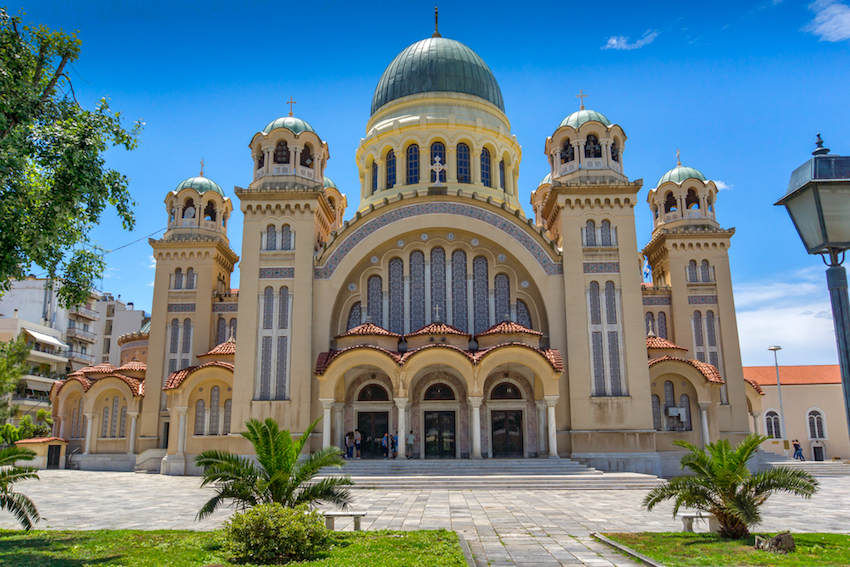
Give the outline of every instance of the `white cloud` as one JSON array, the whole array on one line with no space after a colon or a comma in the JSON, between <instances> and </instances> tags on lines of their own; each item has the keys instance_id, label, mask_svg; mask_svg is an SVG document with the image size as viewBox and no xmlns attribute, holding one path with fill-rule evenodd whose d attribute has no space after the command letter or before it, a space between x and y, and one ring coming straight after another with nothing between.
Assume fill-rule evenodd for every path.
<instances>
[{"instance_id":1,"label":"white cloud","mask_svg":"<svg viewBox=\"0 0 850 567\"><path fill-rule=\"evenodd\" d=\"M143 262L142 265L151 269L155 269L156 265L156 261L153 255L149 255L149 257L148 262Z\"/></svg>"},{"instance_id":2,"label":"white cloud","mask_svg":"<svg viewBox=\"0 0 850 567\"><path fill-rule=\"evenodd\" d=\"M820 41L838 42L850 39L850 6L835 0L818 0L808 5L815 14L815 18L808 24L801 29L818 37Z\"/></svg>"},{"instance_id":3,"label":"white cloud","mask_svg":"<svg viewBox=\"0 0 850 567\"><path fill-rule=\"evenodd\" d=\"M156 282L152 281L144 285L148 286L146 287L154 287L155 283Z\"/></svg>"},{"instance_id":4,"label":"white cloud","mask_svg":"<svg viewBox=\"0 0 850 567\"><path fill-rule=\"evenodd\" d=\"M638 49L652 43L659 34L659 32L654 30L648 30L643 36L642 38L632 43L629 43L629 37L625 36L613 36L609 37L606 43L601 49L629 50Z\"/></svg>"},{"instance_id":5,"label":"white cloud","mask_svg":"<svg viewBox=\"0 0 850 567\"><path fill-rule=\"evenodd\" d=\"M118 268L111 267L107 267L102 276L105 279L111 279L114 274L117 279L121 279L120 278L116 273L121 270Z\"/></svg>"},{"instance_id":6,"label":"white cloud","mask_svg":"<svg viewBox=\"0 0 850 567\"><path fill-rule=\"evenodd\" d=\"M728 184L722 181L716 180L714 182L718 190L730 190L734 188L734 184Z\"/></svg>"}]
</instances>

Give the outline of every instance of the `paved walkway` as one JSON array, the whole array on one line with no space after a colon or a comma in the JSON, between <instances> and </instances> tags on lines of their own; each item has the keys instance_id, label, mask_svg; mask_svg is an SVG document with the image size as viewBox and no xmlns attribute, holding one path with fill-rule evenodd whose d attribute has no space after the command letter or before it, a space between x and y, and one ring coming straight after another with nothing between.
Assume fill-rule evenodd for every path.
<instances>
[{"instance_id":1,"label":"paved walkway","mask_svg":"<svg viewBox=\"0 0 850 567\"><path fill-rule=\"evenodd\" d=\"M362 528L406 530L447 528L463 533L479 565L633 567L637 564L591 539L590 532L681 531L681 521L671 519L669 504L650 514L641 510L640 503L646 492L639 490L353 490L355 509L368 511ZM42 481L21 483L18 488L33 499L44 519L37 526L42 529L216 529L231 511L220 512L200 523L194 516L213 491L198 489L199 478L121 473L72 471L41 471ZM772 498L764 509L762 531L786 529L794 531L850 532L850 484L846 478L821 478L821 492L809 501L780 494ZM0 511L0 528L17 528L11 516ZM337 522L338 529L352 529L351 523Z\"/></svg>"}]
</instances>

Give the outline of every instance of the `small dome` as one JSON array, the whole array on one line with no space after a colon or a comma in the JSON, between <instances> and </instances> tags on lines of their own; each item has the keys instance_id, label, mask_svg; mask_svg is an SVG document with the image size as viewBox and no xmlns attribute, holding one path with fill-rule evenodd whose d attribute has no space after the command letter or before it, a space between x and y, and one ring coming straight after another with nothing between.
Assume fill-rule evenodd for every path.
<instances>
[{"instance_id":1,"label":"small dome","mask_svg":"<svg viewBox=\"0 0 850 567\"><path fill-rule=\"evenodd\" d=\"M457 41L440 37L431 37L420 41L409 46L393 59L382 75L375 90L371 110L372 116L384 105L403 97L420 93L437 92L453 92L477 96L493 104L504 112L504 102L500 88L492 72L480 56L467 46Z\"/></svg>"},{"instance_id":2,"label":"small dome","mask_svg":"<svg viewBox=\"0 0 850 567\"><path fill-rule=\"evenodd\" d=\"M318 137L318 135L310 124L298 118L291 116L285 116L277 119L271 122L263 129L263 133L267 134L278 128L285 128L289 130L294 134L297 135L305 131L313 133Z\"/></svg>"},{"instance_id":3,"label":"small dome","mask_svg":"<svg viewBox=\"0 0 850 567\"><path fill-rule=\"evenodd\" d=\"M338 190L338 189L335 183L328 176L324 176L324 187L327 188L333 188Z\"/></svg>"},{"instance_id":4,"label":"small dome","mask_svg":"<svg viewBox=\"0 0 850 567\"><path fill-rule=\"evenodd\" d=\"M201 176L197 176L185 180L176 187L175 192L178 192L184 189L190 188L195 189L198 193L202 194L207 191L213 191L225 198L225 193L219 185L211 179Z\"/></svg>"},{"instance_id":5,"label":"small dome","mask_svg":"<svg viewBox=\"0 0 850 567\"><path fill-rule=\"evenodd\" d=\"M678 166L663 175L658 182L656 188L667 182L671 181L677 184L681 184L685 180L693 178L701 181L706 182L707 178L699 171L690 167Z\"/></svg>"},{"instance_id":6,"label":"small dome","mask_svg":"<svg viewBox=\"0 0 850 567\"><path fill-rule=\"evenodd\" d=\"M539 184L538 187L545 185L551 185L551 173L545 176Z\"/></svg>"},{"instance_id":7,"label":"small dome","mask_svg":"<svg viewBox=\"0 0 850 567\"><path fill-rule=\"evenodd\" d=\"M565 126L569 126L577 129L586 122L593 121L599 122L606 126L610 126L611 122L601 113L591 110L583 109L573 113L567 117L560 123L559 128Z\"/></svg>"}]
</instances>

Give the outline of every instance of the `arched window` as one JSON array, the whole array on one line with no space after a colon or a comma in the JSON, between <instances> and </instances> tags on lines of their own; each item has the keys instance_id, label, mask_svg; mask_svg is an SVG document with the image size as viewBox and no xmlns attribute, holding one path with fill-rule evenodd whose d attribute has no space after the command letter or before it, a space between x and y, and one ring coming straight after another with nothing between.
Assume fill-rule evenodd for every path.
<instances>
[{"instance_id":1,"label":"arched window","mask_svg":"<svg viewBox=\"0 0 850 567\"><path fill-rule=\"evenodd\" d=\"M694 189L689 189L686 196L686 203L685 208L690 210L691 209L699 209L699 199Z\"/></svg>"},{"instance_id":2,"label":"arched window","mask_svg":"<svg viewBox=\"0 0 850 567\"><path fill-rule=\"evenodd\" d=\"M506 274L501 273L496 275L494 279L495 293L495 307L496 311L494 315L497 322L511 319L510 305L511 301L510 292L510 279Z\"/></svg>"},{"instance_id":3,"label":"arched window","mask_svg":"<svg viewBox=\"0 0 850 567\"><path fill-rule=\"evenodd\" d=\"M434 164L438 157L440 162L443 166L446 166L445 151L445 147L443 143L439 142L434 142L431 146L431 154L429 167ZM444 169L440 174L439 182L444 183L446 180L446 173ZM437 181L435 172L431 170L430 179L432 183Z\"/></svg>"},{"instance_id":4,"label":"arched window","mask_svg":"<svg viewBox=\"0 0 850 567\"><path fill-rule=\"evenodd\" d=\"M532 321L529 309L526 303L522 299L517 299L516 305L517 313L517 323L529 329L533 329Z\"/></svg>"},{"instance_id":5,"label":"arched window","mask_svg":"<svg viewBox=\"0 0 850 567\"><path fill-rule=\"evenodd\" d=\"M424 395L424 400L429 401L441 401L454 400L455 396L453 390L447 385L443 383L435 383L427 389Z\"/></svg>"},{"instance_id":6,"label":"arched window","mask_svg":"<svg viewBox=\"0 0 850 567\"><path fill-rule=\"evenodd\" d=\"M360 390L358 397L358 401L389 401L389 396L387 390L379 384L369 384Z\"/></svg>"},{"instance_id":7,"label":"arched window","mask_svg":"<svg viewBox=\"0 0 850 567\"><path fill-rule=\"evenodd\" d=\"M419 183L420 169L420 152L418 144L411 144L407 149L406 172L406 184L411 185Z\"/></svg>"},{"instance_id":8,"label":"arched window","mask_svg":"<svg viewBox=\"0 0 850 567\"><path fill-rule=\"evenodd\" d=\"M371 171L372 194L376 193L378 189L378 183L379 167L377 161L373 161Z\"/></svg>"},{"instance_id":9,"label":"arched window","mask_svg":"<svg viewBox=\"0 0 850 567\"><path fill-rule=\"evenodd\" d=\"M263 329L272 329L273 321L273 313L274 291L272 287L269 286L264 289L263 302Z\"/></svg>"},{"instance_id":10,"label":"arched window","mask_svg":"<svg viewBox=\"0 0 850 567\"><path fill-rule=\"evenodd\" d=\"M313 156L311 147L309 145L305 145L301 152L300 165L306 167L310 167L313 163Z\"/></svg>"},{"instance_id":11,"label":"arched window","mask_svg":"<svg viewBox=\"0 0 850 567\"><path fill-rule=\"evenodd\" d=\"M277 234L276 227L271 224L267 226L266 237L266 250L270 250L272 251L277 249Z\"/></svg>"},{"instance_id":12,"label":"arched window","mask_svg":"<svg viewBox=\"0 0 850 567\"><path fill-rule=\"evenodd\" d=\"M663 430L663 425L661 415L660 399L658 395L653 394L651 398L652 400L653 428L657 430Z\"/></svg>"},{"instance_id":13,"label":"arched window","mask_svg":"<svg viewBox=\"0 0 850 567\"><path fill-rule=\"evenodd\" d=\"M217 322L217 344L222 344L228 339L227 334L227 326L226 322L224 318L219 318Z\"/></svg>"},{"instance_id":14,"label":"arched window","mask_svg":"<svg viewBox=\"0 0 850 567\"><path fill-rule=\"evenodd\" d=\"M445 250L441 247L436 247L431 249L430 255L431 273L431 320L447 321L446 300L446 255ZM410 330L415 330L412 326Z\"/></svg>"},{"instance_id":15,"label":"arched window","mask_svg":"<svg viewBox=\"0 0 850 567\"><path fill-rule=\"evenodd\" d=\"M186 318L183 323L183 334L182 349L182 353L191 353L192 331L192 324L190 319Z\"/></svg>"},{"instance_id":16,"label":"arched window","mask_svg":"<svg viewBox=\"0 0 850 567\"><path fill-rule=\"evenodd\" d=\"M452 265L452 304L453 318L451 324L455 327L465 332L468 332L468 311L467 288L467 257L465 251L458 249L453 252L451 257Z\"/></svg>"},{"instance_id":17,"label":"arched window","mask_svg":"<svg viewBox=\"0 0 850 567\"><path fill-rule=\"evenodd\" d=\"M606 312L607 324L612 325L617 324L617 313L616 304L615 285L611 280L606 283Z\"/></svg>"},{"instance_id":18,"label":"arched window","mask_svg":"<svg viewBox=\"0 0 850 567\"><path fill-rule=\"evenodd\" d=\"M669 380L664 383L665 404L665 408L677 407L675 399L673 383ZM675 431L677 427L676 418L673 416L668 416L666 420L666 430L671 431Z\"/></svg>"},{"instance_id":19,"label":"arched window","mask_svg":"<svg viewBox=\"0 0 850 567\"><path fill-rule=\"evenodd\" d=\"M281 250L287 251L292 249L292 237L290 225L284 224L281 229Z\"/></svg>"},{"instance_id":20,"label":"arched window","mask_svg":"<svg viewBox=\"0 0 850 567\"><path fill-rule=\"evenodd\" d=\"M395 155L392 149L387 152L386 157L386 173L386 189L392 189L396 183L396 160Z\"/></svg>"},{"instance_id":21,"label":"arched window","mask_svg":"<svg viewBox=\"0 0 850 567\"><path fill-rule=\"evenodd\" d=\"M113 397L112 416L110 430L110 437L116 437L118 428L119 406L119 400L118 396Z\"/></svg>"},{"instance_id":22,"label":"arched window","mask_svg":"<svg viewBox=\"0 0 850 567\"><path fill-rule=\"evenodd\" d=\"M194 435L204 435L205 429L205 417L206 419L205 403L203 399L199 399L196 403L195 418Z\"/></svg>"},{"instance_id":23,"label":"arched window","mask_svg":"<svg viewBox=\"0 0 850 567\"><path fill-rule=\"evenodd\" d=\"M585 235L585 246L596 246L596 226L594 220L589 220L586 222Z\"/></svg>"},{"instance_id":24,"label":"arched window","mask_svg":"<svg viewBox=\"0 0 850 567\"><path fill-rule=\"evenodd\" d=\"M766 432L768 437L778 439L782 439L782 434L779 415L774 411L768 411L765 416Z\"/></svg>"},{"instance_id":25,"label":"arched window","mask_svg":"<svg viewBox=\"0 0 850 567\"><path fill-rule=\"evenodd\" d=\"M188 268L186 274L186 289L195 289L195 276L193 268Z\"/></svg>"},{"instance_id":26,"label":"arched window","mask_svg":"<svg viewBox=\"0 0 850 567\"><path fill-rule=\"evenodd\" d=\"M236 339L237 327L237 319L232 317L229 323L229 331L230 335L228 336L232 336L235 340Z\"/></svg>"},{"instance_id":27,"label":"arched window","mask_svg":"<svg viewBox=\"0 0 850 567\"><path fill-rule=\"evenodd\" d=\"M265 154L261 152L257 158L257 168L258 170L264 168Z\"/></svg>"},{"instance_id":28,"label":"arched window","mask_svg":"<svg viewBox=\"0 0 850 567\"><path fill-rule=\"evenodd\" d=\"M179 340L179 333L180 327L178 319L174 318L171 323L170 351L173 354L178 352Z\"/></svg>"},{"instance_id":29,"label":"arched window","mask_svg":"<svg viewBox=\"0 0 850 567\"><path fill-rule=\"evenodd\" d=\"M702 320L702 315L700 311L695 311L693 316L694 338L696 347L703 347L704 345L703 329Z\"/></svg>"},{"instance_id":30,"label":"arched window","mask_svg":"<svg viewBox=\"0 0 850 567\"><path fill-rule=\"evenodd\" d=\"M647 335L651 333L655 334L655 323L654 314L651 312L647 312L645 318L645 323Z\"/></svg>"},{"instance_id":31,"label":"arched window","mask_svg":"<svg viewBox=\"0 0 850 567\"><path fill-rule=\"evenodd\" d=\"M709 196L707 200L707 204L708 210L709 212L713 212L713 197L711 196Z\"/></svg>"},{"instance_id":32,"label":"arched window","mask_svg":"<svg viewBox=\"0 0 850 567\"><path fill-rule=\"evenodd\" d=\"M276 146L274 154L274 163L279 164L290 164L290 154L287 142L285 141L280 141Z\"/></svg>"},{"instance_id":33,"label":"arched window","mask_svg":"<svg viewBox=\"0 0 850 567\"><path fill-rule=\"evenodd\" d=\"M174 280L174 289L183 289L183 274L181 268L177 268L175 271Z\"/></svg>"},{"instance_id":34,"label":"arched window","mask_svg":"<svg viewBox=\"0 0 850 567\"><path fill-rule=\"evenodd\" d=\"M658 336L662 338L666 339L668 338L667 334L667 330L666 313L662 311L658 313Z\"/></svg>"},{"instance_id":35,"label":"arched window","mask_svg":"<svg viewBox=\"0 0 850 567\"><path fill-rule=\"evenodd\" d=\"M601 232L601 246L612 246L611 227L610 221L604 219L601 223L600 234Z\"/></svg>"},{"instance_id":36,"label":"arched window","mask_svg":"<svg viewBox=\"0 0 850 567\"><path fill-rule=\"evenodd\" d=\"M232 399L227 399L224 404L224 417L223 424L222 435L229 435L231 430Z\"/></svg>"},{"instance_id":37,"label":"arched window","mask_svg":"<svg viewBox=\"0 0 850 567\"><path fill-rule=\"evenodd\" d=\"M561 156L561 163L567 163L571 162L575 160L575 149L568 137L564 142L562 149Z\"/></svg>"},{"instance_id":38,"label":"arched window","mask_svg":"<svg viewBox=\"0 0 850 567\"><path fill-rule=\"evenodd\" d=\"M367 279L368 297L368 314L372 323L379 326L383 326L383 297L382 280L381 276L373 275Z\"/></svg>"},{"instance_id":39,"label":"arched window","mask_svg":"<svg viewBox=\"0 0 850 567\"><path fill-rule=\"evenodd\" d=\"M490 153L488 149L484 148L482 151L480 160L481 172L481 180L483 185L487 187L491 187L491 158Z\"/></svg>"},{"instance_id":40,"label":"arched window","mask_svg":"<svg viewBox=\"0 0 850 567\"><path fill-rule=\"evenodd\" d=\"M618 142L616 140L612 143L611 150L611 157L612 161L620 163L619 162L620 150Z\"/></svg>"},{"instance_id":41,"label":"arched window","mask_svg":"<svg viewBox=\"0 0 850 567\"><path fill-rule=\"evenodd\" d=\"M351 308L349 314L346 330L350 330L360 325L362 320L361 309L361 302L356 302Z\"/></svg>"},{"instance_id":42,"label":"arched window","mask_svg":"<svg viewBox=\"0 0 850 567\"><path fill-rule=\"evenodd\" d=\"M79 425L78 424L78 411L75 407L72 412L71 419L71 438L79 438L78 429Z\"/></svg>"},{"instance_id":43,"label":"arched window","mask_svg":"<svg viewBox=\"0 0 850 567\"><path fill-rule=\"evenodd\" d=\"M585 158L602 158L602 149L597 137L594 135L588 135L585 145Z\"/></svg>"},{"instance_id":44,"label":"arched window","mask_svg":"<svg viewBox=\"0 0 850 567\"><path fill-rule=\"evenodd\" d=\"M413 250L409 257L409 276L410 284L409 299L410 303L409 307L410 331L419 329L425 326L425 258L424 253L420 250Z\"/></svg>"},{"instance_id":45,"label":"arched window","mask_svg":"<svg viewBox=\"0 0 850 567\"><path fill-rule=\"evenodd\" d=\"M668 213L678 211L678 203L675 197L672 192L668 192L665 199L665 203L664 207L665 209L665 213Z\"/></svg>"},{"instance_id":46,"label":"arched window","mask_svg":"<svg viewBox=\"0 0 850 567\"><path fill-rule=\"evenodd\" d=\"M196 212L195 206L192 198L188 198L184 206L183 219L190 219L195 218Z\"/></svg>"},{"instance_id":47,"label":"arched window","mask_svg":"<svg viewBox=\"0 0 850 567\"><path fill-rule=\"evenodd\" d=\"M217 435L219 434L220 390L219 386L213 386L211 390L210 406L209 435Z\"/></svg>"},{"instance_id":48,"label":"arched window","mask_svg":"<svg viewBox=\"0 0 850 567\"><path fill-rule=\"evenodd\" d=\"M394 333L404 334L404 271L403 260L397 257L390 259L389 264L389 330ZM380 326L380 322L376 323Z\"/></svg>"},{"instance_id":49,"label":"arched window","mask_svg":"<svg viewBox=\"0 0 850 567\"><path fill-rule=\"evenodd\" d=\"M279 298L278 329L288 329L289 312L288 308L289 304L289 291L287 286L282 286L279 291Z\"/></svg>"},{"instance_id":50,"label":"arched window","mask_svg":"<svg viewBox=\"0 0 850 567\"><path fill-rule=\"evenodd\" d=\"M707 332L708 346L713 347L717 346L716 336L715 321L715 316L713 311L709 310L706 314L706 324Z\"/></svg>"},{"instance_id":51,"label":"arched window","mask_svg":"<svg viewBox=\"0 0 850 567\"><path fill-rule=\"evenodd\" d=\"M103 408L102 420L101 433L101 438L105 438L108 436L109 420L109 407L107 406Z\"/></svg>"},{"instance_id":52,"label":"arched window","mask_svg":"<svg viewBox=\"0 0 850 567\"><path fill-rule=\"evenodd\" d=\"M489 287L488 262L484 256L476 256L473 261L473 293L474 315L474 334L482 332L487 329L490 325Z\"/></svg>"},{"instance_id":53,"label":"arched window","mask_svg":"<svg viewBox=\"0 0 850 567\"><path fill-rule=\"evenodd\" d=\"M469 147L465 144L458 144L457 149L457 175L459 183L471 183L470 168L470 152Z\"/></svg>"},{"instance_id":54,"label":"arched window","mask_svg":"<svg viewBox=\"0 0 850 567\"><path fill-rule=\"evenodd\" d=\"M499 167L499 172L500 188L505 191L505 165L504 160L500 160Z\"/></svg>"},{"instance_id":55,"label":"arched window","mask_svg":"<svg viewBox=\"0 0 850 567\"><path fill-rule=\"evenodd\" d=\"M825 439L825 433L824 422L823 417L819 411L811 410L808 415L809 435L810 439Z\"/></svg>"},{"instance_id":56,"label":"arched window","mask_svg":"<svg viewBox=\"0 0 850 567\"><path fill-rule=\"evenodd\" d=\"M680 418L682 425L684 431L692 431L691 418L689 396L683 393L680 397L679 407L680 411Z\"/></svg>"},{"instance_id":57,"label":"arched window","mask_svg":"<svg viewBox=\"0 0 850 567\"><path fill-rule=\"evenodd\" d=\"M502 382L492 389L491 399L496 400L511 400L522 399L522 394L519 388L515 385L509 382Z\"/></svg>"},{"instance_id":58,"label":"arched window","mask_svg":"<svg viewBox=\"0 0 850 567\"><path fill-rule=\"evenodd\" d=\"M204 210L204 220L208 220L214 222L216 221L216 214L215 203L212 201L208 201L206 206Z\"/></svg>"},{"instance_id":59,"label":"arched window","mask_svg":"<svg viewBox=\"0 0 850 567\"><path fill-rule=\"evenodd\" d=\"M697 264L695 260L691 260L688 265L688 282L698 282L699 280L698 275Z\"/></svg>"},{"instance_id":60,"label":"arched window","mask_svg":"<svg viewBox=\"0 0 850 567\"><path fill-rule=\"evenodd\" d=\"M589 287L590 302L591 324L601 324L600 288L598 282L592 281Z\"/></svg>"},{"instance_id":61,"label":"arched window","mask_svg":"<svg viewBox=\"0 0 850 567\"><path fill-rule=\"evenodd\" d=\"M711 282L710 266L708 260L703 260L701 266L701 274L703 282Z\"/></svg>"}]
</instances>

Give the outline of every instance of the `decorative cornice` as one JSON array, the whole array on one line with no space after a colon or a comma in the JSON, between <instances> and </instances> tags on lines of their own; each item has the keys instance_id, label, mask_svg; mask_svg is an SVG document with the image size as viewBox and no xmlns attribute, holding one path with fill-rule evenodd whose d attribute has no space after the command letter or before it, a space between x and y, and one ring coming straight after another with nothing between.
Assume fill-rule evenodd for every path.
<instances>
[{"instance_id":1,"label":"decorative cornice","mask_svg":"<svg viewBox=\"0 0 850 567\"><path fill-rule=\"evenodd\" d=\"M293 279L295 267L275 267L273 268L260 268L259 273L259 279Z\"/></svg>"},{"instance_id":2,"label":"decorative cornice","mask_svg":"<svg viewBox=\"0 0 850 567\"><path fill-rule=\"evenodd\" d=\"M236 312L238 311L238 303L213 303L212 311L215 313Z\"/></svg>"},{"instance_id":3,"label":"decorative cornice","mask_svg":"<svg viewBox=\"0 0 850 567\"><path fill-rule=\"evenodd\" d=\"M620 273L620 267L619 262L583 262L583 273L587 274L610 273Z\"/></svg>"},{"instance_id":4,"label":"decorative cornice","mask_svg":"<svg viewBox=\"0 0 850 567\"><path fill-rule=\"evenodd\" d=\"M172 313L179 313L194 312L197 304L191 303L182 303L180 304L168 304L167 308L167 312Z\"/></svg>"},{"instance_id":5,"label":"decorative cornice","mask_svg":"<svg viewBox=\"0 0 850 567\"><path fill-rule=\"evenodd\" d=\"M644 306L658 306L671 305L671 297L667 296L644 296L642 302Z\"/></svg>"},{"instance_id":6,"label":"decorative cornice","mask_svg":"<svg viewBox=\"0 0 850 567\"><path fill-rule=\"evenodd\" d=\"M688 305L709 305L718 303L718 299L716 295L692 295L688 297Z\"/></svg>"}]
</instances>

